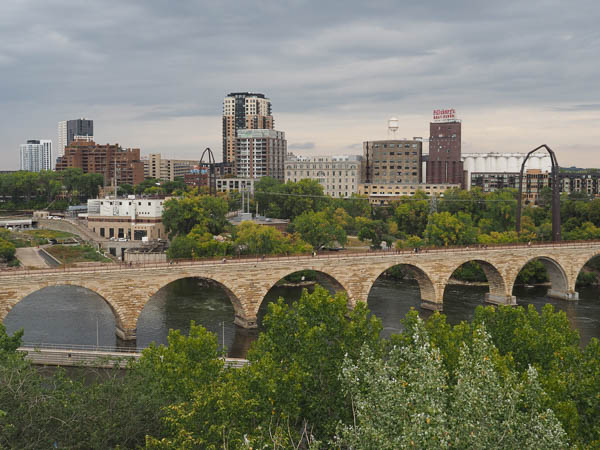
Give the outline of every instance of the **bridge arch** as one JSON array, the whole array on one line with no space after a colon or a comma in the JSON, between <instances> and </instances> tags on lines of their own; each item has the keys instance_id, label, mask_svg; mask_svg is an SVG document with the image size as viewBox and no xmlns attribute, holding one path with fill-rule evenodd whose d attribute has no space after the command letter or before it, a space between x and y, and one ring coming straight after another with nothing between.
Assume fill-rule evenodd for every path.
<instances>
[{"instance_id":1,"label":"bridge arch","mask_svg":"<svg viewBox=\"0 0 600 450\"><path fill-rule=\"evenodd\" d=\"M279 282L289 276L299 272L310 271L315 272L329 281L336 292L344 291L348 297L348 301L350 305L350 292L346 285L338 279L339 278L321 269L309 268L301 268L299 269L293 269L282 272L279 272L267 283L266 288L263 292L259 294L259 302L256 306L256 312L257 314L267 295L272 289L276 287Z\"/></svg>"},{"instance_id":2,"label":"bridge arch","mask_svg":"<svg viewBox=\"0 0 600 450\"><path fill-rule=\"evenodd\" d=\"M0 311L0 322L3 322L6 317L15 306L31 295L50 287L70 286L84 289L94 293L100 297L109 307L115 319L116 335L123 338L124 328L126 321L126 313L120 305L114 301L106 290L102 288L97 288L97 286L82 282L64 282L66 281L55 282L49 281L42 284L33 284L19 290L18 294L8 302L5 309Z\"/></svg>"},{"instance_id":3,"label":"bridge arch","mask_svg":"<svg viewBox=\"0 0 600 450\"><path fill-rule=\"evenodd\" d=\"M515 285L517 277L526 265L533 261L538 261L542 263L546 269L551 286L548 290L547 296L569 300L574 300L578 298L578 294L574 290L574 280L570 283L567 273L559 262L550 256L541 255L529 259L518 269L512 278L510 286L512 291Z\"/></svg>"},{"instance_id":4,"label":"bridge arch","mask_svg":"<svg viewBox=\"0 0 600 450\"><path fill-rule=\"evenodd\" d=\"M582 272L585 266L589 264L592 260L596 258L600 258L600 251L595 251L585 256L585 260L584 258L580 263L580 264L574 266L574 278L575 282L573 283L576 283L579 276ZM573 288L574 290L574 286L572 286Z\"/></svg>"},{"instance_id":5,"label":"bridge arch","mask_svg":"<svg viewBox=\"0 0 600 450\"><path fill-rule=\"evenodd\" d=\"M135 328L137 328L137 322L144 308L152 298L156 294L162 289L174 282L184 279L194 278L208 281L216 285L223 290L230 301L234 309L235 317L234 322L242 326L247 327L247 323L249 319L248 313L240 299L242 297L230 287L227 282L219 277L212 276L205 274L193 274L185 273L165 278L161 278L159 283L152 287L145 295L145 300L137 312L135 319Z\"/></svg>"},{"instance_id":6,"label":"bridge arch","mask_svg":"<svg viewBox=\"0 0 600 450\"><path fill-rule=\"evenodd\" d=\"M505 281L505 278L497 267L492 263L484 259L473 258L473 259L466 260L454 265L444 287L445 292L450 280L456 271L468 263L475 263L481 268L485 275L488 285L489 291L485 295L484 300L488 303L507 305L516 305L516 298L511 293L507 291L507 285Z\"/></svg>"},{"instance_id":7,"label":"bridge arch","mask_svg":"<svg viewBox=\"0 0 600 450\"><path fill-rule=\"evenodd\" d=\"M417 264L413 263L401 263L392 264L379 272L379 274L370 281L367 291L367 299L373 287L379 278L386 272L395 267L400 267L408 272L416 281L419 287L421 298L422 307L427 309L440 310L442 309L442 305L438 290L431 278L425 270Z\"/></svg>"}]
</instances>

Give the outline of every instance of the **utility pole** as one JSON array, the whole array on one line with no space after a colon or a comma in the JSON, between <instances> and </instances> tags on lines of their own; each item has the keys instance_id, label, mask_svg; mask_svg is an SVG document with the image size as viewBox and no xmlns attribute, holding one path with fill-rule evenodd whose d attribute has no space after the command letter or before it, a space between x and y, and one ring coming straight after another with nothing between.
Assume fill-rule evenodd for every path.
<instances>
[{"instance_id":1,"label":"utility pole","mask_svg":"<svg viewBox=\"0 0 600 450\"><path fill-rule=\"evenodd\" d=\"M437 197L433 192L430 198L430 214L436 213L437 211Z\"/></svg>"},{"instance_id":2,"label":"utility pole","mask_svg":"<svg viewBox=\"0 0 600 450\"><path fill-rule=\"evenodd\" d=\"M242 189L240 189L241 197L241 213L243 214L245 212L244 209L245 204L244 199L244 190Z\"/></svg>"}]
</instances>

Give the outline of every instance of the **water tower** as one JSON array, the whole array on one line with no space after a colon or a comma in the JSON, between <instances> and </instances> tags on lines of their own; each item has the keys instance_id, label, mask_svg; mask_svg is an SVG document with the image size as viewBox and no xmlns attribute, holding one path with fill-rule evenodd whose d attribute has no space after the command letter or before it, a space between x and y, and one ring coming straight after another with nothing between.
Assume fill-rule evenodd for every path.
<instances>
[{"instance_id":1,"label":"water tower","mask_svg":"<svg viewBox=\"0 0 600 450\"><path fill-rule=\"evenodd\" d=\"M394 117L391 117L388 121L388 137L396 138L396 134L399 128L399 122L398 118Z\"/></svg>"}]
</instances>

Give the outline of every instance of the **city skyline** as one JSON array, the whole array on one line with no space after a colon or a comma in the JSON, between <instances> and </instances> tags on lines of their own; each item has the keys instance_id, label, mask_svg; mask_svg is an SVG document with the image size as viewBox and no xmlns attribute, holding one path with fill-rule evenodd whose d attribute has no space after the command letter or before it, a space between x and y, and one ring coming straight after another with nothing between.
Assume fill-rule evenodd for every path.
<instances>
[{"instance_id":1,"label":"city skyline","mask_svg":"<svg viewBox=\"0 0 600 450\"><path fill-rule=\"evenodd\" d=\"M19 145L34 135L57 143L56 123L70 117L92 117L96 123L96 142L141 148L143 154L159 152L166 157L197 158L207 145L218 154L222 146L222 100L227 93L240 91L261 92L273 101L277 128L286 132L289 151L306 155L360 154L363 141L387 138L387 118L397 116L403 125L397 138L427 137L433 108L455 108L463 124L462 152L527 151L545 142L555 150L562 166L598 167L600 101L595 81L600 39L595 22L600 6L586 1L564 4L506 2L501 4L441 3L421 5L381 2L369 5L347 3L344 8L302 1L289 5L258 5L242 10L226 2L216 5L165 5L149 2L118 7L112 5L5 1L0 8L0 78L5 95L0 97L0 152L5 170L19 167Z\"/></svg>"}]
</instances>

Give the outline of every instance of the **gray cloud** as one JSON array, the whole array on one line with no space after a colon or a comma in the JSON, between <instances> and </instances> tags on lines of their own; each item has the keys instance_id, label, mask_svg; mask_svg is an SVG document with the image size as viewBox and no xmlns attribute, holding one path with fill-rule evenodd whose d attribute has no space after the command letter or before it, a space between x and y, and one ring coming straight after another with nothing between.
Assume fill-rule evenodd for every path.
<instances>
[{"instance_id":1,"label":"gray cloud","mask_svg":"<svg viewBox=\"0 0 600 450\"><path fill-rule=\"evenodd\" d=\"M292 143L288 144L287 148L291 150L303 150L314 149L315 147L315 143L313 142L305 142L301 143Z\"/></svg>"},{"instance_id":2,"label":"gray cloud","mask_svg":"<svg viewBox=\"0 0 600 450\"><path fill-rule=\"evenodd\" d=\"M600 111L600 103L595 103L591 104L580 104L568 106L558 107L553 108L553 110L558 111L570 111L574 112L583 111Z\"/></svg>"},{"instance_id":3,"label":"gray cloud","mask_svg":"<svg viewBox=\"0 0 600 450\"><path fill-rule=\"evenodd\" d=\"M600 5L590 0L563 2L556 0L490 2L433 0L428 2L291 0L286 2L271 0L204 2L169 2L149 0L86 2L31 0L3 0L0 6L0 152L7 167L16 167L18 144L33 136L56 138L56 121L85 115L96 119L102 141L117 141L155 151L183 152L200 141L219 149L222 97L230 91L247 90L265 92L272 100L274 114L294 114L297 119L284 130L291 142L309 142L304 134L313 115L348 121L348 129L360 130L364 123L395 115L421 115L425 126L431 108L447 105L472 114L496 108L520 110L530 108L567 114L573 111L594 114L600 101L596 80L600 58L600 29L596 26ZM501 152L490 133L488 142L475 144ZM319 138L319 147L335 146L339 136L331 135L331 145ZM516 125L526 119L515 114ZM406 135L420 135L424 131L416 130Z\"/></svg>"}]
</instances>

